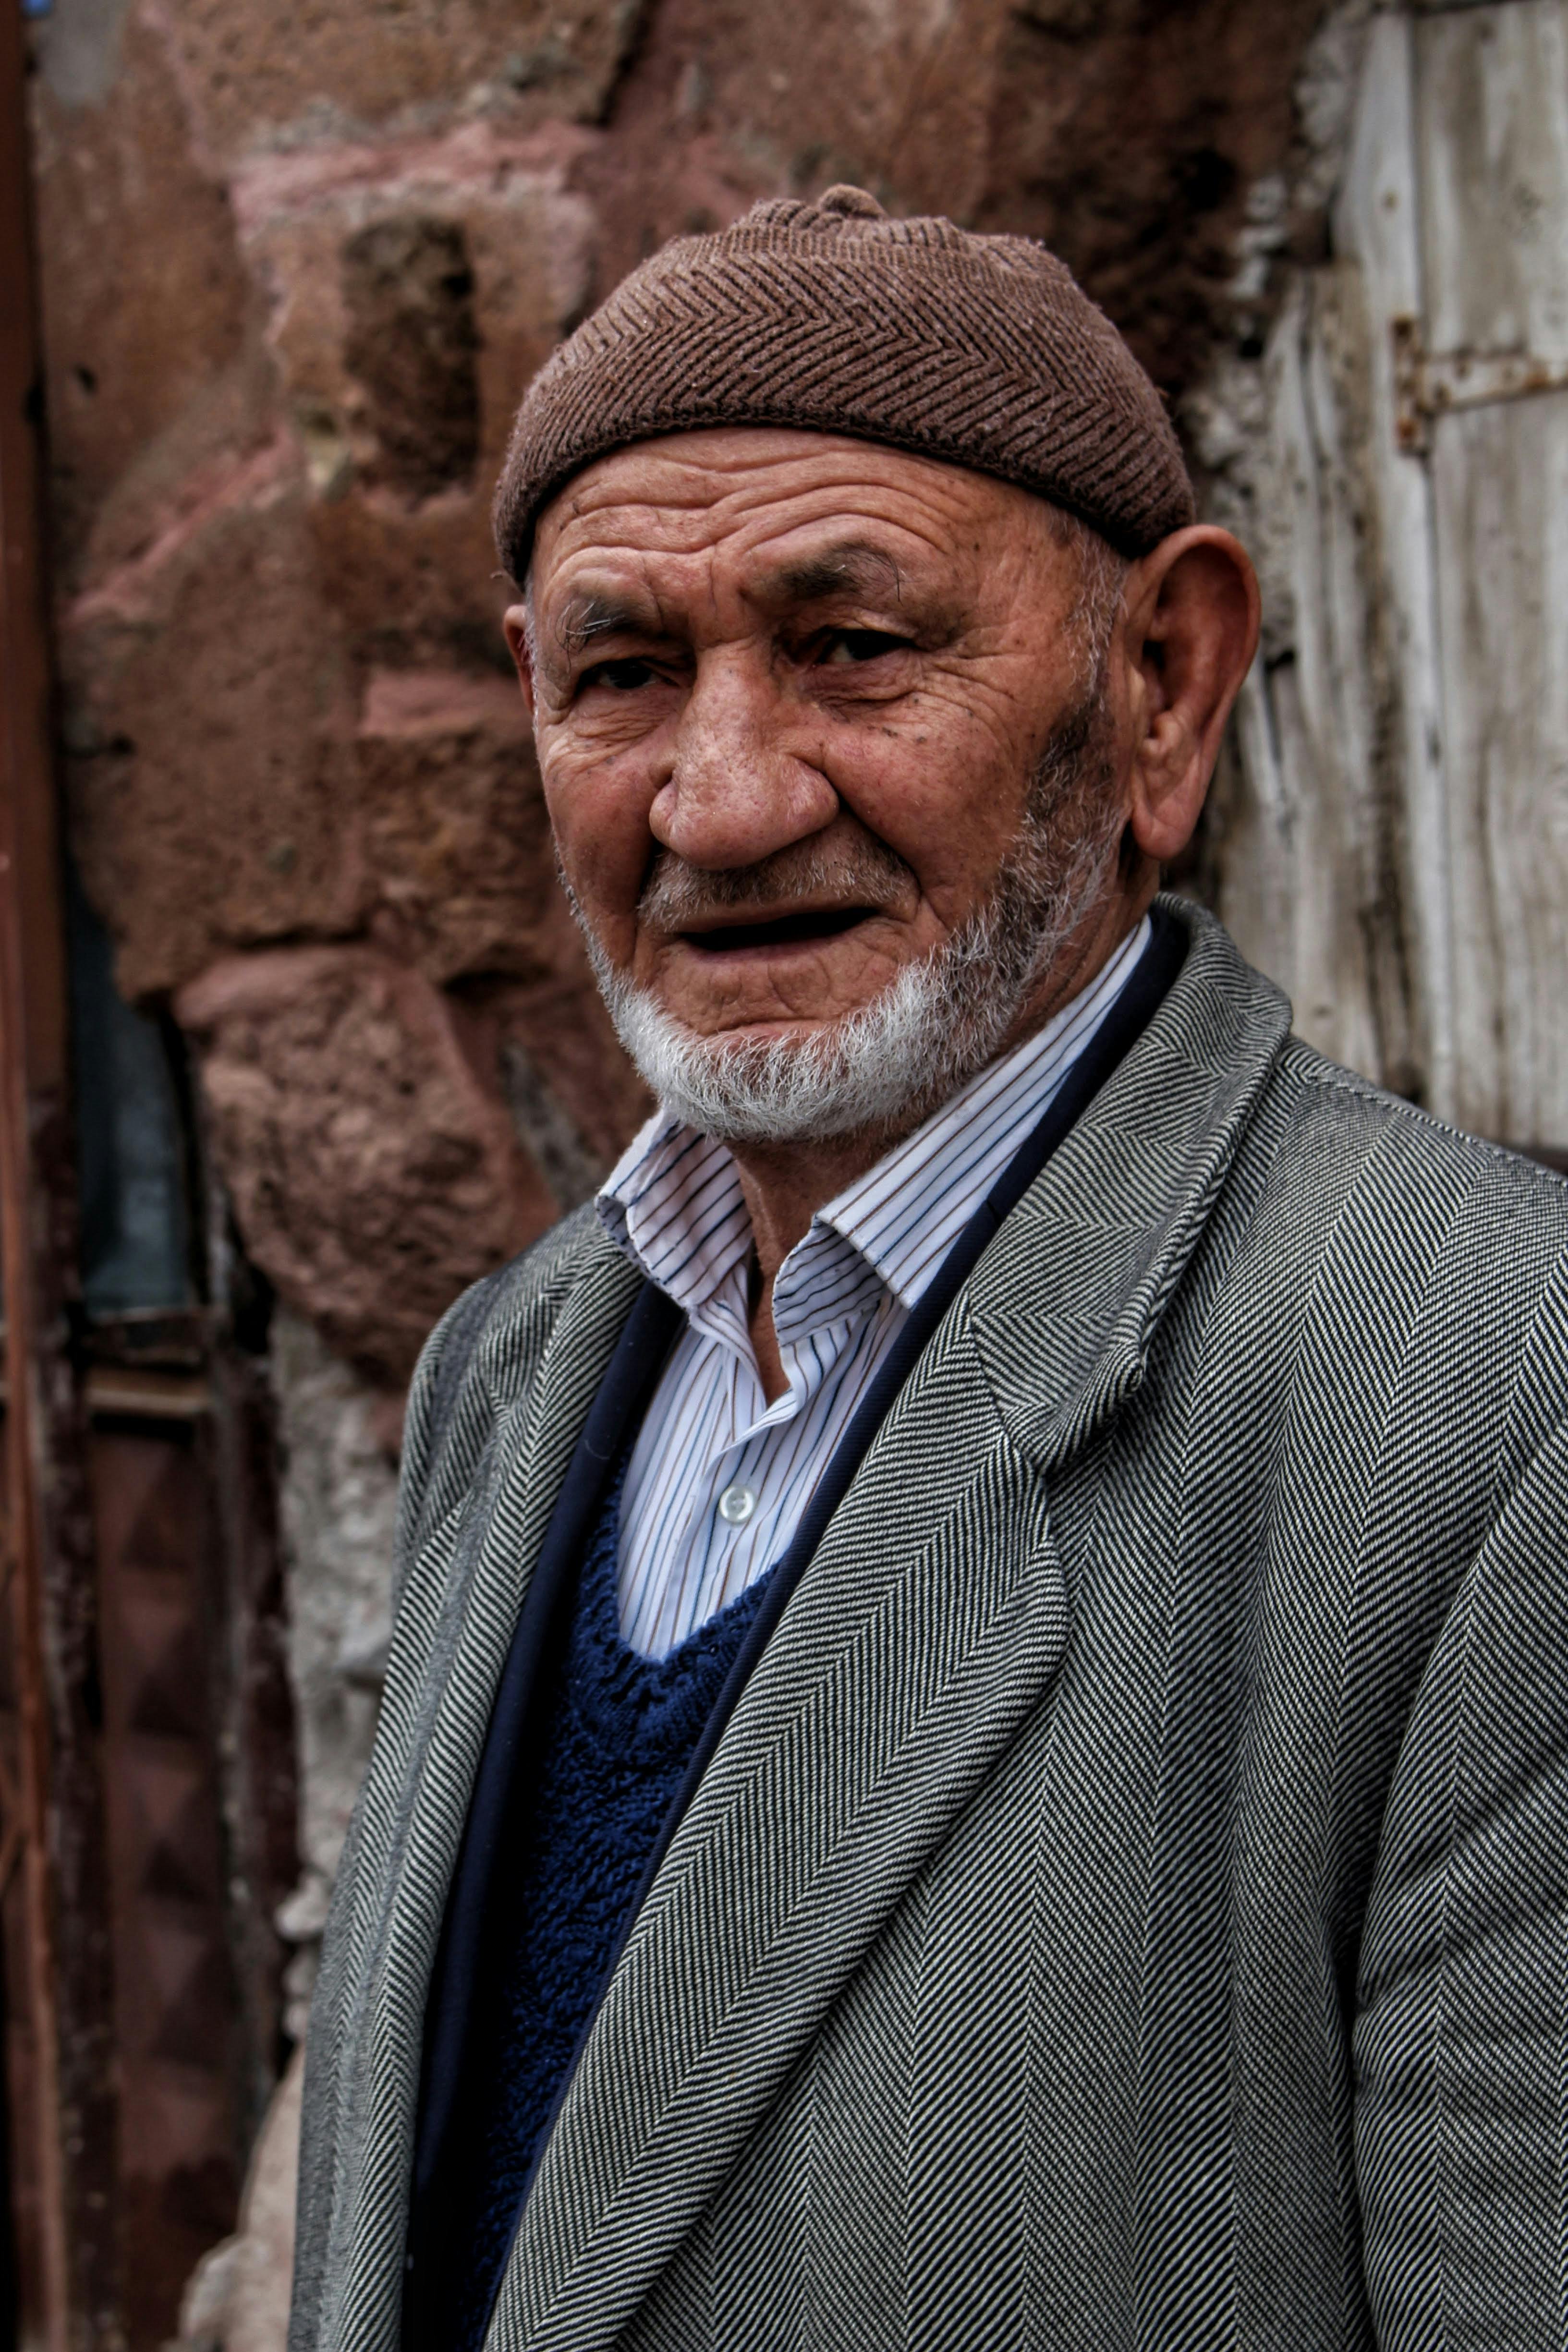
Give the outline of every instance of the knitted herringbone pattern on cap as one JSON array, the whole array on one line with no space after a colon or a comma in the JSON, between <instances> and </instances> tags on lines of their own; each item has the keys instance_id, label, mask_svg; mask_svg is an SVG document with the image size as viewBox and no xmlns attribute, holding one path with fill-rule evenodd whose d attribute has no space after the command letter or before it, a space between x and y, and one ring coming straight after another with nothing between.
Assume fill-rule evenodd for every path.
<instances>
[{"instance_id":1,"label":"knitted herringbone pattern on cap","mask_svg":"<svg viewBox=\"0 0 1568 2352\"><path fill-rule=\"evenodd\" d=\"M862 191L839 188L815 205L785 200L760 204L729 229L672 242L632 273L555 352L531 384L518 415L495 506L501 560L521 580L540 509L571 476L595 458L641 439L721 424L790 426L861 436L1002 477L1072 510L1127 554L1138 554L1194 518L1193 495L1176 438L1158 393L1114 327L1054 256L1023 237L972 235L944 218L889 219Z\"/></svg>"}]
</instances>

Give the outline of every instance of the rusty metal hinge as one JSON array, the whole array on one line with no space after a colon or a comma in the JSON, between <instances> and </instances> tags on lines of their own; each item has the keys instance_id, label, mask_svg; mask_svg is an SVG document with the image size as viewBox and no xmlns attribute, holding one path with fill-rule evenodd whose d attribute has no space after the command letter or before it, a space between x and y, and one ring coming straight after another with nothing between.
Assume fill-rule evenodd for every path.
<instances>
[{"instance_id":1,"label":"rusty metal hinge","mask_svg":"<svg viewBox=\"0 0 1568 2352\"><path fill-rule=\"evenodd\" d=\"M1405 313L1393 319L1396 442L1402 452L1422 456L1429 449L1431 420L1449 411L1522 397L1538 393L1568 389L1568 359L1546 360L1523 352L1454 352L1436 354L1426 351L1419 319Z\"/></svg>"}]
</instances>

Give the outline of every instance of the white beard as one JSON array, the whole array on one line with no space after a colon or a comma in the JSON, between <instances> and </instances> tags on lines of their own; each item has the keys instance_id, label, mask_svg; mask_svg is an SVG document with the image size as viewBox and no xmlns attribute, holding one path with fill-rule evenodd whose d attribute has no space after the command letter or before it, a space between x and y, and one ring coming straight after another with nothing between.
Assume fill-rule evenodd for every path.
<instances>
[{"instance_id":1,"label":"white beard","mask_svg":"<svg viewBox=\"0 0 1568 2352\"><path fill-rule=\"evenodd\" d=\"M583 926L595 974L621 1042L649 1088L671 1113L700 1132L729 1144L786 1144L860 1133L909 1131L994 1058L1033 991L1099 896L1118 849L1124 822L1106 777L1098 710L1084 707L1060 730L1036 772L1021 832L986 901L930 956L903 969L869 1003L807 1035L735 1039L700 1035L663 1011L649 991L614 971L594 934Z\"/></svg>"}]
</instances>

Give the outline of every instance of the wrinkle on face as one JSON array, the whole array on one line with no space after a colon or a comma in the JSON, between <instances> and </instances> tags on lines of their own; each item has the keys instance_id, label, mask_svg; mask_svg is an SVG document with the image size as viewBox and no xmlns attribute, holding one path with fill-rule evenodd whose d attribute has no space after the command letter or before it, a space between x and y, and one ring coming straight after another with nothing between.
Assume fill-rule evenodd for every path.
<instances>
[{"instance_id":1,"label":"wrinkle on face","mask_svg":"<svg viewBox=\"0 0 1568 2352\"><path fill-rule=\"evenodd\" d=\"M805 604L838 594L858 594L874 600L879 593L899 605L902 600L902 583L897 562L887 550L863 541L847 540L797 562L784 564L771 579L761 583L763 598L784 604Z\"/></svg>"},{"instance_id":2,"label":"wrinkle on face","mask_svg":"<svg viewBox=\"0 0 1568 2352\"><path fill-rule=\"evenodd\" d=\"M990 890L1018 831L1035 764L1083 686L1079 559L1042 501L991 478L851 439L748 428L678 436L618 452L587 470L542 518L535 545L532 696L541 767L563 866L577 905L613 968L651 988L666 1011L706 1034L837 1021L952 935ZM869 856L900 879L851 929L770 956L703 953L683 937L656 882L679 871L689 905L706 875L721 895L762 874L776 894L788 875L839 873L844 890Z\"/></svg>"}]
</instances>

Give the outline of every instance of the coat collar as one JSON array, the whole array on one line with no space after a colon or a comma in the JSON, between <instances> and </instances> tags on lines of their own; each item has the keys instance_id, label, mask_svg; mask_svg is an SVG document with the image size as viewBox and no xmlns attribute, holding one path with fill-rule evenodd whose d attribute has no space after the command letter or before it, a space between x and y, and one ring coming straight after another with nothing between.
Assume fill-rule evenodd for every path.
<instances>
[{"instance_id":1,"label":"coat collar","mask_svg":"<svg viewBox=\"0 0 1568 2352\"><path fill-rule=\"evenodd\" d=\"M1067 1641L1069 1604L1049 1525L1046 1477L1139 1386L1153 1337L1284 1045L1289 1008L1200 911L1172 901L1192 940L1183 969L1153 1021L1010 1218L933 1340L873 1444L742 1698L623 1953L538 2173L499 2298L489 2345L552 2352L607 2352L728 2170L907 1888L1049 1690Z\"/></svg>"},{"instance_id":2,"label":"coat collar","mask_svg":"<svg viewBox=\"0 0 1568 2352\"><path fill-rule=\"evenodd\" d=\"M1053 1470L1141 1385L1160 1320L1181 1279L1289 1032L1290 1007L1281 992L1246 963L1219 923L1188 901L1163 900L1191 935L1185 961L1146 1033L1099 1094L998 1235L971 1280L969 1302L978 1353L1005 1423L1040 1470Z\"/></svg>"}]
</instances>

